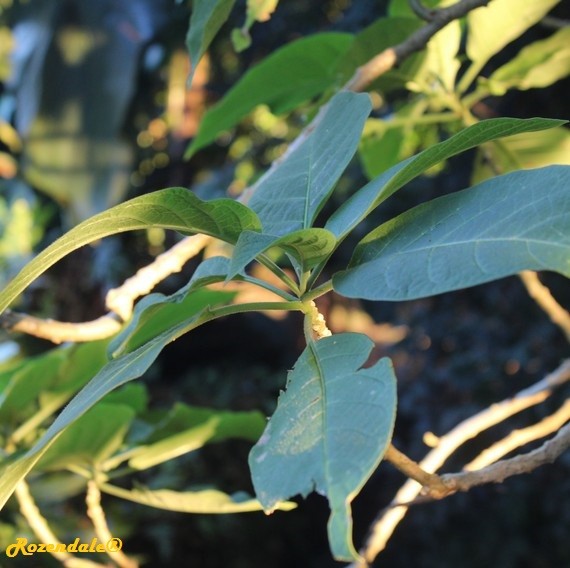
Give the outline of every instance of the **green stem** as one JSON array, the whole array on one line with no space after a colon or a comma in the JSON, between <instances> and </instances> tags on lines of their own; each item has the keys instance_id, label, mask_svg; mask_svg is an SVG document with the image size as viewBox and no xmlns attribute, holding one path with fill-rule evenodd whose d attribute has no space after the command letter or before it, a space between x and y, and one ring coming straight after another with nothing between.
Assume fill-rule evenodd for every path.
<instances>
[{"instance_id":1,"label":"green stem","mask_svg":"<svg viewBox=\"0 0 570 568\"><path fill-rule=\"evenodd\" d=\"M287 301L297 301L297 297L290 294L285 291L278 288L267 282L248 275L245 275L244 281L258 286L263 288L274 293L282 298Z\"/></svg>"},{"instance_id":2,"label":"green stem","mask_svg":"<svg viewBox=\"0 0 570 568\"><path fill-rule=\"evenodd\" d=\"M307 292L301 297L304 302L309 302L329 292L333 289L332 283L332 279L322 284L315 288Z\"/></svg>"},{"instance_id":3,"label":"green stem","mask_svg":"<svg viewBox=\"0 0 570 568\"><path fill-rule=\"evenodd\" d=\"M280 310L291 311L304 311L304 307L302 301L292 301L290 302L255 302L225 306L217 308L213 308L195 320L185 326L181 326L176 333L172 336L171 341L174 341L183 335L203 324L218 318L239 313L243 313L255 311Z\"/></svg>"},{"instance_id":4,"label":"green stem","mask_svg":"<svg viewBox=\"0 0 570 568\"><path fill-rule=\"evenodd\" d=\"M420 124L433 124L456 121L461 118L454 112L443 112L439 113L429 113L419 116L401 117L385 120L385 128L393 128L407 126L414 126Z\"/></svg>"},{"instance_id":5,"label":"green stem","mask_svg":"<svg viewBox=\"0 0 570 568\"><path fill-rule=\"evenodd\" d=\"M487 60L481 60L470 63L472 64L469 67L461 78L457 86L456 91L459 95L464 94L475 80L484 66Z\"/></svg>"},{"instance_id":6,"label":"green stem","mask_svg":"<svg viewBox=\"0 0 570 568\"><path fill-rule=\"evenodd\" d=\"M286 273L286 272L277 265L270 259L265 255L261 254L257 259L261 264L267 268L272 272L294 292L298 296L302 295L300 293L299 287Z\"/></svg>"}]
</instances>

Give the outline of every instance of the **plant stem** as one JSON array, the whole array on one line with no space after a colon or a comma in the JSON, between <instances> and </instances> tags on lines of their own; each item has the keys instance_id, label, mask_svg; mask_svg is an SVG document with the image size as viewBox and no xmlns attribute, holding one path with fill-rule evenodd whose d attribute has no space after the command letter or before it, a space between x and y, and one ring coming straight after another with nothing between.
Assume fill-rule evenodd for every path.
<instances>
[{"instance_id":1,"label":"plant stem","mask_svg":"<svg viewBox=\"0 0 570 568\"><path fill-rule=\"evenodd\" d=\"M130 558L121 550L122 542L111 534L106 519L105 514L101 505L101 493L95 481L92 478L88 483L86 500L87 508L87 514L91 519L97 536L100 542L104 544L108 547L110 543L120 543L115 550L106 550L107 554L122 568L139 568L139 563Z\"/></svg>"},{"instance_id":2,"label":"plant stem","mask_svg":"<svg viewBox=\"0 0 570 568\"><path fill-rule=\"evenodd\" d=\"M302 295L300 293L299 287L296 282L289 277L286 272L282 269L270 259L265 255L263 254L256 258L261 264L267 268L272 272L294 292L298 296Z\"/></svg>"},{"instance_id":3,"label":"plant stem","mask_svg":"<svg viewBox=\"0 0 570 568\"><path fill-rule=\"evenodd\" d=\"M311 301L329 292L333 289L332 284L332 279L325 282L317 287L310 290L303 295L302 298L303 301Z\"/></svg>"},{"instance_id":4,"label":"plant stem","mask_svg":"<svg viewBox=\"0 0 570 568\"><path fill-rule=\"evenodd\" d=\"M47 520L43 517L30 492L27 483L23 480L18 483L15 489L15 495L19 503L20 511L28 524L38 539L40 543L45 544L62 545L61 541L54 534L48 524ZM54 551L49 553L67 568L90 568L101 567L101 564L87 560L76 558L70 553L66 551L58 552Z\"/></svg>"}]
</instances>

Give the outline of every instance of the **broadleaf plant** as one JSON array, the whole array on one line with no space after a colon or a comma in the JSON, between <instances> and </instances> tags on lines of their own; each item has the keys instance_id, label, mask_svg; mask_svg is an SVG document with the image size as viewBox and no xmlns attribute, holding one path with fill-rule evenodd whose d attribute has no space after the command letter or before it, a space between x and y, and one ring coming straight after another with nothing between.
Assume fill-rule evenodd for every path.
<instances>
[{"instance_id":1,"label":"broadleaf plant","mask_svg":"<svg viewBox=\"0 0 570 568\"><path fill-rule=\"evenodd\" d=\"M285 500L315 491L327 497L331 511L328 526L329 549L337 560L360 561L352 539L352 502L390 448L397 411L396 376L389 358L375 359L372 339L357 333L331 334L317 308L321 297L331 292L349 298L396 301L422 298L484 283L526 270L550 270L570 278L570 166L562 164L505 173L421 204L371 229L372 213L417 177L459 154L483 145L487 157L513 143L510 137L561 131L564 120L500 118L477 120L467 108L466 97L478 98L481 89L498 91L542 85L525 61L529 56L546 67L548 84L565 75L554 47L562 47L563 31L532 47L466 92L490 57L544 15L555 2L519 2L526 19L501 36L487 14L519 14L510 0L494 0L489 7L476 9L466 18L468 69L461 74L461 24L457 21L434 37L415 69L402 67L400 79L414 92L433 99L407 103L398 127L408 128L445 90L450 111L424 122L451 126L442 139L384 169L337 206L331 197L360 148L367 120L373 107L370 95L341 89L338 81L355 71L379 40L369 31L389 28L389 18L355 36L339 33L322 34L292 42L256 65L207 113L187 155L191 156L262 103L281 113L308 104L313 119L288 149L237 199L202 200L187 188L166 189L135 198L83 222L42 251L0 293L0 312L5 311L34 280L60 259L83 245L120 232L153 228L170 229L185 235L204 234L225 244L218 256L203 259L186 285L169 295L151 294L142 299L114 339L78 347L69 345L0 372L0 415L6 423L7 450L0 466L0 502L3 506L29 472L70 468L106 493L127 500L172 511L220 513L294 508ZM272 311L302 312L305 344L267 424L259 412L233 412L177 405L171 412L153 413L146 408L146 391L125 390L130 382L143 376L168 344L209 321L238 313ZM256 496L228 495L217 490L178 491L138 486L128 490L112 482L114 477L146 470L212 443L235 437L255 443L248 458ZM187 39L194 68L233 9L234 1L196 2ZM245 284L274 295L270 301L237 302ZM404 10L394 35L416 29L419 24ZM367 145L365 162L372 163L387 141ZM249 267L257 263L272 273L272 280L250 274ZM340 245L353 248L350 261L342 260ZM406 142L405 131L387 139ZM270 11L277 2L255 4ZM400 155L398 148L381 168ZM47 428L43 424L62 409Z\"/></svg>"}]
</instances>

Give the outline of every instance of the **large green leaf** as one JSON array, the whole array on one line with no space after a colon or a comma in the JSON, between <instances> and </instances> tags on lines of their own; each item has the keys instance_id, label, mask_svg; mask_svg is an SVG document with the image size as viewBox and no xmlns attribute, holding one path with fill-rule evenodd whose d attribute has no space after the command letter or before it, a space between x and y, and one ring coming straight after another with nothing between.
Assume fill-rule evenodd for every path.
<instances>
[{"instance_id":1,"label":"large green leaf","mask_svg":"<svg viewBox=\"0 0 570 568\"><path fill-rule=\"evenodd\" d=\"M221 411L213 409L193 407L178 403L161 422L157 424L150 435L145 439L137 441L137 448L129 453L129 466L138 470L146 469L164 461L169 460L199 448L208 443L218 442L231 438L240 438L255 441L259 438L266 423L265 417L260 412L241 412Z\"/></svg>"},{"instance_id":2,"label":"large green leaf","mask_svg":"<svg viewBox=\"0 0 570 568\"><path fill-rule=\"evenodd\" d=\"M256 495L267 511L272 511L276 503L297 494L306 495L314 490L328 498L331 510L328 526L329 541L334 557L342 561L357 558L352 542L352 524L350 503L379 463L391 439L396 407L396 381L390 361L384 358L373 367L362 369L374 344L364 335L348 333L328 337L308 346L302 354L288 377L287 389L279 398L277 408L260 440L251 451L249 461Z\"/></svg>"},{"instance_id":3,"label":"large green leaf","mask_svg":"<svg viewBox=\"0 0 570 568\"><path fill-rule=\"evenodd\" d=\"M491 57L533 25L540 21L560 0L493 0L486 6L472 10L467 16L468 28L467 47L467 54L471 61L476 62L481 66Z\"/></svg>"},{"instance_id":4,"label":"large green leaf","mask_svg":"<svg viewBox=\"0 0 570 568\"><path fill-rule=\"evenodd\" d=\"M492 73L488 79L481 80L493 95L503 95L508 89L515 88L521 90L546 87L570 74L570 26L559 30L547 39L535 42L522 49L516 57Z\"/></svg>"},{"instance_id":5,"label":"large green leaf","mask_svg":"<svg viewBox=\"0 0 570 568\"><path fill-rule=\"evenodd\" d=\"M107 394L122 385L141 376L156 359L164 347L182 334L214 318L209 310L213 305L212 299L208 298L202 306L195 306L194 315L187 314L188 319L164 331L137 349L110 361L70 402L32 448L24 456L12 459L0 473L0 508L10 496L18 482L27 474L46 451L61 432L91 408ZM228 293L218 292L220 304L228 300Z\"/></svg>"},{"instance_id":6,"label":"large green leaf","mask_svg":"<svg viewBox=\"0 0 570 568\"><path fill-rule=\"evenodd\" d=\"M246 73L218 104L211 108L203 118L199 131L186 152L186 158L191 157L195 152L213 142L220 133L233 127L259 104L267 104L274 113L285 113L322 92L336 81L336 68L340 59L351 45L353 38L351 34L337 33L323 33L297 40L280 48Z\"/></svg>"},{"instance_id":7,"label":"large green leaf","mask_svg":"<svg viewBox=\"0 0 570 568\"><path fill-rule=\"evenodd\" d=\"M236 0L193 0L192 13L190 21L190 25L186 39L187 48L188 48L192 67L189 79L190 84L192 80L197 66L200 60L221 27L227 19Z\"/></svg>"},{"instance_id":8,"label":"large green leaf","mask_svg":"<svg viewBox=\"0 0 570 568\"><path fill-rule=\"evenodd\" d=\"M337 181L356 151L364 123L371 109L370 99L368 95L348 92L340 92L332 98L315 119L316 125L297 147L276 165L268 170L255 186L255 190L249 202L250 207L257 213L261 221L264 233L276 236L282 236L297 230L310 228Z\"/></svg>"},{"instance_id":9,"label":"large green leaf","mask_svg":"<svg viewBox=\"0 0 570 568\"><path fill-rule=\"evenodd\" d=\"M336 244L336 238L331 232L324 229L313 228L295 231L282 237L278 237L261 233L246 231L238 239L228 272L227 278L230 279L243 270L248 263L254 260L257 256L271 248L277 247L289 254L297 261L304 271L308 270L329 256L333 251Z\"/></svg>"},{"instance_id":10,"label":"large green leaf","mask_svg":"<svg viewBox=\"0 0 570 568\"><path fill-rule=\"evenodd\" d=\"M421 205L382 225L365 237L357 247L348 269L333 277L333 288L342 295L373 300L408 300L473 286L525 270L554 270L570 278L570 166L552 166L546 168L512 173L494 178L474 187Z\"/></svg>"},{"instance_id":11,"label":"large green leaf","mask_svg":"<svg viewBox=\"0 0 570 568\"><path fill-rule=\"evenodd\" d=\"M217 490L210 489L182 492L162 489L156 490L142 486L129 490L105 483L99 487L103 491L111 495L145 505L166 510L189 513L210 514L221 514L258 511L262 510L261 504L256 500L243 493L239 493L231 496ZM296 503L284 502L277 505L276 509L287 511L296 508Z\"/></svg>"},{"instance_id":12,"label":"large green leaf","mask_svg":"<svg viewBox=\"0 0 570 568\"><path fill-rule=\"evenodd\" d=\"M328 220L325 227L339 238L343 238L376 207L407 183L438 163L451 157L488 141L525 132L539 131L564 124L565 121L538 118L528 119L500 118L485 120L465 129L448 139L431 147L395 166L367 184L346 201Z\"/></svg>"},{"instance_id":13,"label":"large green leaf","mask_svg":"<svg viewBox=\"0 0 570 568\"><path fill-rule=\"evenodd\" d=\"M38 467L44 469L64 469L72 465L91 467L101 463L120 447L135 415L135 411L129 405L103 402L90 409L65 430L49 448L39 461Z\"/></svg>"},{"instance_id":14,"label":"large green leaf","mask_svg":"<svg viewBox=\"0 0 570 568\"><path fill-rule=\"evenodd\" d=\"M135 198L88 219L75 227L44 250L17 275L0 294L0 314L33 281L42 273L66 255L82 246L113 234L152 227L158 227L175 230L185 233L203 233L234 244L243 230L260 230L259 220L249 208L233 200L224 198L205 202L184 188L172 188L159 191Z\"/></svg>"}]
</instances>

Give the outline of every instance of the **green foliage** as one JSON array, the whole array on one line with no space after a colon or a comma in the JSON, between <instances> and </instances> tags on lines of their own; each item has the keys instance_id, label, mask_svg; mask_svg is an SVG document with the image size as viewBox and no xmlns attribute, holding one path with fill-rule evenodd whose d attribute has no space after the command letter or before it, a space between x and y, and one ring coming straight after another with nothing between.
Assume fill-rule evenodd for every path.
<instances>
[{"instance_id":1,"label":"green foliage","mask_svg":"<svg viewBox=\"0 0 570 568\"><path fill-rule=\"evenodd\" d=\"M391 440L397 408L395 374L388 358L366 367L374 343L360 333L327 336L313 301L331 290L350 298L403 301L473 286L525 270L552 270L570 278L570 165L554 165L529 171L520 169L519 164L545 165L569 142L561 120L500 118L478 121L472 107L485 96L549 85L568 74L567 30L530 45L486 79L475 80L484 64L546 13L557 2L496 0L474 11L466 18L466 53L461 52L462 26L455 21L430 40L424 52L381 80L409 90L392 118L368 118L373 107L370 96L336 89L372 55L415 30L420 25L403 2L392 2L390 17L378 21L359 34L324 33L289 43L256 65L206 114L188 155L204 147L262 103L281 114L307 104L313 119L301 135L238 201L224 198L205 202L186 189L172 188L138 197L84 221L43 251L0 293L0 312L56 261L80 247L115 233L157 227L189 234L204 233L229 244L227 255L202 260L188 283L171 295L149 294L138 303L131 318L113 340L63 347L9 367L0 373L0 414L5 454L0 474L0 503L4 504L22 479L33 469L39 472L71 469L115 497L172 511L219 513L293 508L284 500L316 491L327 497L331 510L327 533L334 558L349 561L358 558L352 540L351 503L381 460ZM295 364L268 424L259 412L234 412L177 405L169 411L148 411L146 389L129 382L144 375L167 344L209 321L239 312L286 310L303 312L306 347ZM215 490L182 491L136 486L129 490L110 482L116 477L135 474L230 437L256 442L248 458L257 499L240 494L230 496ZM357 228L374 210L416 178L460 153L478 147L473 178L486 181L415 207L373 229L363 239ZM195 2L187 41L194 68L233 9L234 1ZM353 193L321 223L320 214L357 152L371 180ZM210 285L250 283L278 294L281 301L236 303L236 294ZM277 2L249 2L243 36L254 22L267 19ZM360 236L349 264L340 270L330 260L347 236ZM281 288L246 271L250 262L262 263L280 282ZM471 60L462 76L460 64L465 55ZM515 172L492 176L489 161L502 172ZM331 280L318 281L326 267Z\"/></svg>"},{"instance_id":2,"label":"green foliage","mask_svg":"<svg viewBox=\"0 0 570 568\"><path fill-rule=\"evenodd\" d=\"M266 510L271 511L279 501L298 494L306 495L314 491L327 496L331 509L328 530L332 551L337 559L350 561L358 557L352 543L352 522L349 504L379 463L391 438L395 418L396 398L396 381L390 361L386 358L369 368L362 369L374 344L365 336L357 334L339 334L308 345L288 377L286 392L279 397L278 406L262 436L252 450L249 459L256 494Z\"/></svg>"}]
</instances>

